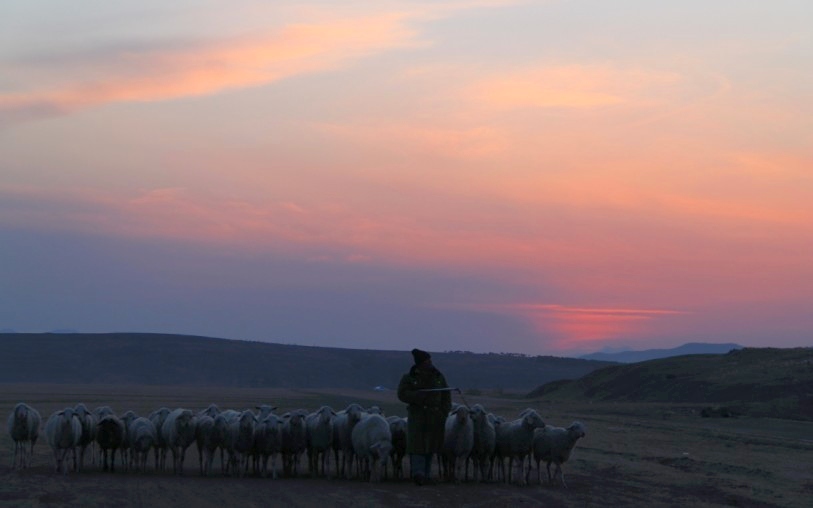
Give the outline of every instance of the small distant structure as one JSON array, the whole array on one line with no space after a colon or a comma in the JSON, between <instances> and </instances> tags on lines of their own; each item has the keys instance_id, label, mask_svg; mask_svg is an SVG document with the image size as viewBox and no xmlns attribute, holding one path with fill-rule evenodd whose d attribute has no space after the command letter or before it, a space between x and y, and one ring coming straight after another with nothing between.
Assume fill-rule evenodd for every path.
<instances>
[{"instance_id":1,"label":"small distant structure","mask_svg":"<svg viewBox=\"0 0 813 508\"><path fill-rule=\"evenodd\" d=\"M379 385L378 385L373 388L374 391L390 391L390 389L386 387Z\"/></svg>"}]
</instances>

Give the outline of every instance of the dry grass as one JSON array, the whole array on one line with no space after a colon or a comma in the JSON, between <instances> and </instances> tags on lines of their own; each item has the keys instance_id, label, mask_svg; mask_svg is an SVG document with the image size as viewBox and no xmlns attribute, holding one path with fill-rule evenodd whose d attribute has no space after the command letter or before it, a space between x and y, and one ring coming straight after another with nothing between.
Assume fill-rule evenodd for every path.
<instances>
[{"instance_id":1,"label":"dry grass","mask_svg":"<svg viewBox=\"0 0 813 508\"><path fill-rule=\"evenodd\" d=\"M565 426L575 419L587 424L588 433L565 466L568 489L546 483L524 487L490 484L443 485L417 488L407 481L390 481L376 486L359 482L303 478L274 481L256 478L198 477L196 452L191 447L183 478L166 473L102 473L94 468L64 477L53 472L53 459L43 437L36 447L34 467L21 472L10 470L12 443L5 431L0 439L0 506L152 506L165 504L199 506L264 506L269 504L299 506L488 506L514 504L556 506L752 506L808 507L813 494L813 423L763 418L700 418L700 406L645 403L599 404L557 402L533 405L548 423ZM249 389L74 385L0 385L0 417L5 418L17 402L24 401L38 409L45 420L55 410L83 402L90 408L109 404L117 413L132 409L141 415L161 406L200 409L213 402L224 408L248 408L264 402L277 405L280 412L297 408L314 409L323 403L339 409L352 402L383 407L388 414L405 414L393 392L322 390ZM512 418L530 403L519 399L465 395L468 404L481 403L491 411Z\"/></svg>"}]
</instances>

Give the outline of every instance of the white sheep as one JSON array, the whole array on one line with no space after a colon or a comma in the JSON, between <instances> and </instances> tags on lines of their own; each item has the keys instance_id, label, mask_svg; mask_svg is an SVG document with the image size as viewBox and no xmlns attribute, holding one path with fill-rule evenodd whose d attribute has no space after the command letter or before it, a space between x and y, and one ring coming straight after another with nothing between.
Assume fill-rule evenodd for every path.
<instances>
[{"instance_id":1,"label":"white sheep","mask_svg":"<svg viewBox=\"0 0 813 508\"><path fill-rule=\"evenodd\" d=\"M258 411L257 415L258 421L262 422L266 417L278 409L276 406L271 406L266 404L256 405L257 412Z\"/></svg>"},{"instance_id":2,"label":"white sheep","mask_svg":"<svg viewBox=\"0 0 813 508\"><path fill-rule=\"evenodd\" d=\"M249 409L241 412L239 416L230 420L228 425L225 443L229 456L229 461L235 474L243 476L248 468L250 454L254 446L254 438L255 428L257 421L256 417Z\"/></svg>"},{"instance_id":3,"label":"white sheep","mask_svg":"<svg viewBox=\"0 0 813 508\"><path fill-rule=\"evenodd\" d=\"M131 452L131 460L136 468L145 473L149 450L154 446L157 441L157 431L154 424L150 419L143 417L137 417L128 425L128 440L130 444Z\"/></svg>"},{"instance_id":4,"label":"white sheep","mask_svg":"<svg viewBox=\"0 0 813 508\"><path fill-rule=\"evenodd\" d=\"M390 416L386 418L390 427L391 437L391 441L393 446L390 459L393 469L393 477L399 479L403 477L403 460L406 454L408 420L404 417L394 416Z\"/></svg>"},{"instance_id":5,"label":"white sheep","mask_svg":"<svg viewBox=\"0 0 813 508\"><path fill-rule=\"evenodd\" d=\"M166 445L172 453L173 461L173 472L178 475L182 475L186 449L195 441L195 428L194 415L191 410L179 408L170 412L163 424L161 434L165 440Z\"/></svg>"},{"instance_id":6,"label":"white sheep","mask_svg":"<svg viewBox=\"0 0 813 508\"><path fill-rule=\"evenodd\" d=\"M522 412L520 418L510 422L501 423L496 429L496 455L500 465L500 470L503 471L504 465L504 459L508 458L508 477L503 473L503 479L511 484L514 462L518 465L520 472L516 482L521 485L526 485L529 471L526 471L526 464L531 452L534 433L534 429L544 427L545 423L535 410L530 409Z\"/></svg>"},{"instance_id":7,"label":"white sheep","mask_svg":"<svg viewBox=\"0 0 813 508\"><path fill-rule=\"evenodd\" d=\"M82 426L82 433L77 445L78 449L78 464L76 454L74 454L74 469L78 471L82 470L84 466L84 459L87 448L92 446L95 441L96 425L96 420L92 413L88 410L84 404L80 403L75 406L74 411Z\"/></svg>"},{"instance_id":8,"label":"white sheep","mask_svg":"<svg viewBox=\"0 0 813 508\"><path fill-rule=\"evenodd\" d=\"M130 426L134 420L139 417L131 410L127 410L120 418L120 419L124 425L125 432L123 441L120 447L120 455L122 459L122 464L126 471L136 462L133 460L130 443Z\"/></svg>"},{"instance_id":9,"label":"white sheep","mask_svg":"<svg viewBox=\"0 0 813 508\"><path fill-rule=\"evenodd\" d=\"M383 472L388 462L392 448L392 438L389 425L385 418L377 414L365 414L353 428L351 435L354 453L358 460L361 468L360 475L363 479L367 479L371 482L380 482L383 477Z\"/></svg>"},{"instance_id":10,"label":"white sheep","mask_svg":"<svg viewBox=\"0 0 813 508\"><path fill-rule=\"evenodd\" d=\"M577 441L586 435L586 427L581 422L575 421L567 428L556 427L549 425L534 431L533 448L533 456L536 463L538 480L541 485L541 476L540 461L546 462L549 483L559 474L563 487L567 488L561 466L568 460ZM550 466L552 462L555 466L555 473L551 476Z\"/></svg>"},{"instance_id":11,"label":"white sheep","mask_svg":"<svg viewBox=\"0 0 813 508\"><path fill-rule=\"evenodd\" d=\"M466 406L458 405L450 413L446 420L443 446L441 455L446 480L458 482L460 478L458 468L465 466L474 444L474 424L470 417L470 411Z\"/></svg>"},{"instance_id":12,"label":"white sheep","mask_svg":"<svg viewBox=\"0 0 813 508\"><path fill-rule=\"evenodd\" d=\"M299 409L282 415L282 446L283 470L286 476L296 476L300 457L305 452L307 445L306 437L305 418L308 413L304 410Z\"/></svg>"},{"instance_id":13,"label":"white sheep","mask_svg":"<svg viewBox=\"0 0 813 508\"><path fill-rule=\"evenodd\" d=\"M201 476L208 476L211 471L211 467L215 453L219 445L214 438L214 418L207 414L199 413L196 418L195 433L195 440L198 453L199 467Z\"/></svg>"},{"instance_id":14,"label":"white sheep","mask_svg":"<svg viewBox=\"0 0 813 508\"><path fill-rule=\"evenodd\" d=\"M7 429L10 436L14 443L14 453L12 463L13 468L19 467L20 469L30 466L33 458L33 449L39 435L39 429L41 422L41 416L35 409L27 404L20 402L15 406L13 410L9 415L7 422Z\"/></svg>"},{"instance_id":15,"label":"white sheep","mask_svg":"<svg viewBox=\"0 0 813 508\"><path fill-rule=\"evenodd\" d=\"M65 462L66 457L69 451L75 456L75 449L81 439L82 433L82 424L75 414L74 409L70 407L53 413L48 419L45 426L45 433L46 439L54 454L56 465L56 471L67 475L67 466Z\"/></svg>"},{"instance_id":16,"label":"white sheep","mask_svg":"<svg viewBox=\"0 0 813 508\"><path fill-rule=\"evenodd\" d=\"M354 455L353 446L351 437L353 428L359 422L365 410L357 403L352 403L346 408L338 412L336 417L333 421L333 447L338 476L343 477L349 475L351 471Z\"/></svg>"},{"instance_id":17,"label":"white sheep","mask_svg":"<svg viewBox=\"0 0 813 508\"><path fill-rule=\"evenodd\" d=\"M205 409L199 412L197 416L208 416L213 419L221 412L219 408L216 404L212 403Z\"/></svg>"},{"instance_id":18,"label":"white sheep","mask_svg":"<svg viewBox=\"0 0 813 508\"><path fill-rule=\"evenodd\" d=\"M475 481L485 482L489 476L489 471L496 444L496 430L493 422L481 404L475 404L471 410L471 414L473 426L473 445L470 457L473 464L474 474Z\"/></svg>"},{"instance_id":19,"label":"white sheep","mask_svg":"<svg viewBox=\"0 0 813 508\"><path fill-rule=\"evenodd\" d=\"M228 429L232 420L239 418L240 412L229 409L223 411L214 418L214 426L211 438L213 445L220 449L221 469L221 473L224 475L228 474L228 463L224 455L227 449L226 439L229 431Z\"/></svg>"},{"instance_id":20,"label":"white sheep","mask_svg":"<svg viewBox=\"0 0 813 508\"><path fill-rule=\"evenodd\" d=\"M115 455L117 450L122 446L126 434L125 425L119 418L111 414L102 417L96 425L95 439L99 446L102 457L101 464L104 471L108 471L108 450L110 453L110 463L109 468L111 472L115 472Z\"/></svg>"},{"instance_id":21,"label":"white sheep","mask_svg":"<svg viewBox=\"0 0 813 508\"><path fill-rule=\"evenodd\" d=\"M315 412L308 414L305 421L306 433L306 443L309 466L309 470L312 476L316 476L320 475L330 477L330 451L332 450L333 434L333 420L336 416L336 412L329 406L322 406Z\"/></svg>"},{"instance_id":22,"label":"white sheep","mask_svg":"<svg viewBox=\"0 0 813 508\"><path fill-rule=\"evenodd\" d=\"M155 467L156 471L162 471L165 469L166 459L166 452L167 448L166 439L163 433L163 425L167 417L171 411L169 408L163 407L152 412L147 418L152 422L156 429L156 441L153 446L155 459Z\"/></svg>"},{"instance_id":23,"label":"white sheep","mask_svg":"<svg viewBox=\"0 0 813 508\"><path fill-rule=\"evenodd\" d=\"M268 475L268 462L270 457L271 463L271 472L273 480L277 478L275 459L276 455L282 452L282 421L276 414L270 413L255 427L255 449L260 459L260 473L263 477Z\"/></svg>"}]
</instances>

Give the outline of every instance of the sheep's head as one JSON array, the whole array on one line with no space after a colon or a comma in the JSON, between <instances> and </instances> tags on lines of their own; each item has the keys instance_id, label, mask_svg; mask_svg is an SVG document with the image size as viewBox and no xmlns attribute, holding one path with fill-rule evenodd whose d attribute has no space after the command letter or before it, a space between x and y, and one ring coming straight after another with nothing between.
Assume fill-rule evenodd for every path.
<instances>
[{"instance_id":1,"label":"sheep's head","mask_svg":"<svg viewBox=\"0 0 813 508\"><path fill-rule=\"evenodd\" d=\"M29 415L28 407L22 403L20 403L15 406L14 413L14 419L19 423L24 423Z\"/></svg>"},{"instance_id":2,"label":"sheep's head","mask_svg":"<svg viewBox=\"0 0 813 508\"><path fill-rule=\"evenodd\" d=\"M567 429L570 434L577 439L582 438L586 435L586 426L578 421L574 421Z\"/></svg>"},{"instance_id":3,"label":"sheep's head","mask_svg":"<svg viewBox=\"0 0 813 508\"><path fill-rule=\"evenodd\" d=\"M527 410L523 412L522 422L525 427L533 429L542 427L546 426L543 420L538 414L535 410Z\"/></svg>"}]
</instances>

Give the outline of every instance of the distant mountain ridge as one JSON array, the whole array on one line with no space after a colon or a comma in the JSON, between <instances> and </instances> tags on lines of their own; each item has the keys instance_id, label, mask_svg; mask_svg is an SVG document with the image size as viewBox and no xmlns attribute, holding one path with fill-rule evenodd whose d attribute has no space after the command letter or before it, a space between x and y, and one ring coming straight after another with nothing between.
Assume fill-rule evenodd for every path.
<instances>
[{"instance_id":1,"label":"distant mountain ridge","mask_svg":"<svg viewBox=\"0 0 813 508\"><path fill-rule=\"evenodd\" d=\"M743 346L733 343L687 343L680 346L669 349L652 349L636 351L622 351L610 353L604 352L598 352L580 356L578 358L583 359L616 362L621 363L631 363L651 360L655 359L694 354L726 354L732 350L743 349Z\"/></svg>"},{"instance_id":2,"label":"distant mountain ridge","mask_svg":"<svg viewBox=\"0 0 813 508\"><path fill-rule=\"evenodd\" d=\"M400 378L412 366L412 356L406 351L363 350L290 345L181 335L122 333L100 334L72 333L43 333L39 334L5 333L0 335L0 382L175 385L313 388L331 387L361 389L396 388ZM466 352L432 352L433 360L451 385L463 389L499 389L525 392L540 384L559 379L575 379L611 363L584 359L500 354L478 354Z\"/></svg>"}]
</instances>

